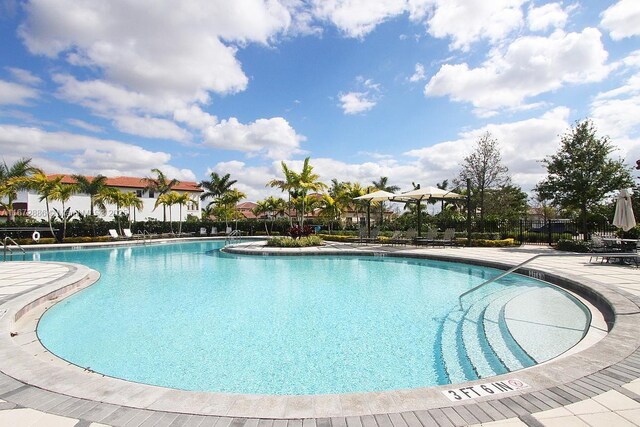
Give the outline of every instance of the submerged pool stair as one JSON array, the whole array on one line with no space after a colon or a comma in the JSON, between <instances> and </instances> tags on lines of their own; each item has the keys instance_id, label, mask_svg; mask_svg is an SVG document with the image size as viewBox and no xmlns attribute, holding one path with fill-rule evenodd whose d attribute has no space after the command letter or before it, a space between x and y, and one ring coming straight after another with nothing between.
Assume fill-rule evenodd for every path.
<instances>
[{"instance_id":1,"label":"submerged pool stair","mask_svg":"<svg viewBox=\"0 0 640 427\"><path fill-rule=\"evenodd\" d=\"M506 286L479 298L465 308L455 306L441 322L436 343L436 354L440 356L445 368L445 380L451 383L458 383L497 375L531 366L535 363L517 344L509 332L504 317L504 307L512 298L522 293L522 289Z\"/></svg>"}]
</instances>

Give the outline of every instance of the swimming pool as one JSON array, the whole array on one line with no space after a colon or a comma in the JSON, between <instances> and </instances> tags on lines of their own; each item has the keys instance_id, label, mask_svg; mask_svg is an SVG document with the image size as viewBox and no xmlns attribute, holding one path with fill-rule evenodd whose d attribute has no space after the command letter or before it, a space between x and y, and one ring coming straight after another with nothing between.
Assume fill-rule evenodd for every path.
<instances>
[{"instance_id":1,"label":"swimming pool","mask_svg":"<svg viewBox=\"0 0 640 427\"><path fill-rule=\"evenodd\" d=\"M556 355L580 341L589 323L589 312L573 297L559 289L523 276L509 276L472 294L461 311L457 296L488 278L496 276L500 271L475 266L418 259L359 257L275 257L231 256L219 252L220 242L196 242L75 251L40 252L39 259L82 263L103 273L99 282L49 309L38 324L38 337L51 352L73 363L107 375L138 382L188 390L259 394L317 394L414 388L469 380L523 368ZM517 345L513 336L528 337L522 328L528 318L549 319L565 333L544 335L522 347ZM548 353L530 354L537 348L554 348ZM529 314L524 320L513 314L525 309ZM552 314L548 310L551 300L555 306Z\"/></svg>"}]
</instances>

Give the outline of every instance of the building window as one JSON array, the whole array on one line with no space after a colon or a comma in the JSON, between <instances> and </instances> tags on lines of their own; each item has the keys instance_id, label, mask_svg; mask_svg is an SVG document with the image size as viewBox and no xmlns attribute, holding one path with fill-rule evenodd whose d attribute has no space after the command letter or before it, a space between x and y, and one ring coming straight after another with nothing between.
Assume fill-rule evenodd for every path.
<instances>
[{"instance_id":1,"label":"building window","mask_svg":"<svg viewBox=\"0 0 640 427\"><path fill-rule=\"evenodd\" d=\"M149 190L149 198L154 198L155 196L155 192L153 190Z\"/></svg>"},{"instance_id":2,"label":"building window","mask_svg":"<svg viewBox=\"0 0 640 427\"><path fill-rule=\"evenodd\" d=\"M142 197L143 195L143 190L136 190L136 196L138 197Z\"/></svg>"}]
</instances>

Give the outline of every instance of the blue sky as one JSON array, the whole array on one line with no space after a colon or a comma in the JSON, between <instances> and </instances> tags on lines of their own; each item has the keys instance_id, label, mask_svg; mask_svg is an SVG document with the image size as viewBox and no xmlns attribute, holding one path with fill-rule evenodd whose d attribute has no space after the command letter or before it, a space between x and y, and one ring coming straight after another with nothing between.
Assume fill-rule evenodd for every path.
<instances>
[{"instance_id":1,"label":"blue sky","mask_svg":"<svg viewBox=\"0 0 640 427\"><path fill-rule=\"evenodd\" d=\"M7 163L26 156L48 172L146 176L154 166L181 180L203 180L209 172L230 173L251 201L278 192L264 187L267 181L280 176L280 161L298 168L307 155L323 180L356 181L366 185L382 176L407 191L415 181L427 186L457 176L462 159L471 152L478 137L488 131L498 140L503 158L517 184L528 190L545 175L539 160L557 151L560 137L573 122L589 116L618 149L614 155L633 165L640 156L640 2L636 0L605 1L475 0L257 0L147 1L0 0L0 152Z\"/></svg>"}]
</instances>

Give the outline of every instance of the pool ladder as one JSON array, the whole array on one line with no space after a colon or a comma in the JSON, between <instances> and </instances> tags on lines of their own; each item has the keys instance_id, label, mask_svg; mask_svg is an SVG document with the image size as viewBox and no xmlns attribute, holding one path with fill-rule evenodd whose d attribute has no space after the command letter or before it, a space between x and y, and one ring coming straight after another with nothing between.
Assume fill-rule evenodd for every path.
<instances>
[{"instance_id":1,"label":"pool ladder","mask_svg":"<svg viewBox=\"0 0 640 427\"><path fill-rule=\"evenodd\" d=\"M242 235L241 231L237 229L235 229L230 232L230 233L226 235L225 241L225 245L231 244L236 242L240 240L241 239L236 239Z\"/></svg>"},{"instance_id":2,"label":"pool ladder","mask_svg":"<svg viewBox=\"0 0 640 427\"><path fill-rule=\"evenodd\" d=\"M7 236L2 240L3 248L3 262L7 260L7 251L9 252L10 260L13 260L13 251L12 246L9 246L7 242L11 242L13 246L18 248L22 253L23 257L23 261L26 260L26 253L24 249L21 245L20 245L14 240L11 237Z\"/></svg>"}]
</instances>

